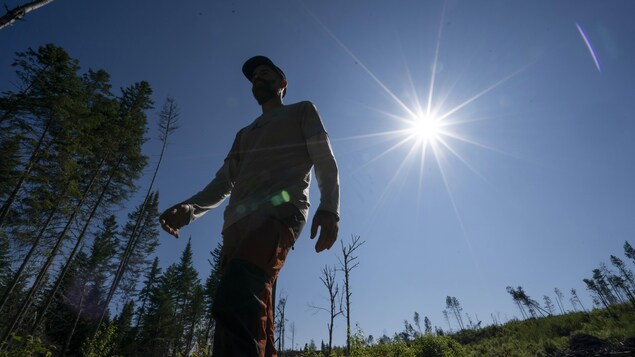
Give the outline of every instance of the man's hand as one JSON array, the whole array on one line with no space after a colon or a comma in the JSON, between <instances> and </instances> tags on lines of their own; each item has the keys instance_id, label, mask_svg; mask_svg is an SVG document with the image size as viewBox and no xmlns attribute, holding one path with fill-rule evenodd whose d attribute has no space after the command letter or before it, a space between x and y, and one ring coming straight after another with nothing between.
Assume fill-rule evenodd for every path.
<instances>
[{"instance_id":1,"label":"man's hand","mask_svg":"<svg viewBox=\"0 0 635 357\"><path fill-rule=\"evenodd\" d=\"M179 238L179 229L189 223L190 218L190 214L188 206L181 204L172 207L163 212L159 218L160 223L162 228L167 232L177 238Z\"/></svg>"},{"instance_id":2,"label":"man's hand","mask_svg":"<svg viewBox=\"0 0 635 357\"><path fill-rule=\"evenodd\" d=\"M311 229L311 239L315 238L318 231L318 227L320 227L320 233L315 248L318 253L326 249L330 249L331 247L336 241L339 228L338 217L333 213L326 211L317 211L313 218Z\"/></svg>"}]
</instances>

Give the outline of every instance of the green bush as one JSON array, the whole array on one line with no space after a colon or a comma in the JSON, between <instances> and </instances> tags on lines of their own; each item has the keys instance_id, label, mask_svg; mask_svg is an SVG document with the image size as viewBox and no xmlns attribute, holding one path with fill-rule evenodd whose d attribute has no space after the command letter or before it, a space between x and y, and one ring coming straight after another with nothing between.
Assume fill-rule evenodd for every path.
<instances>
[{"instance_id":1,"label":"green bush","mask_svg":"<svg viewBox=\"0 0 635 357\"><path fill-rule=\"evenodd\" d=\"M446 336L439 336L425 335L427 336L420 337L415 340L412 345L416 356L419 357L462 357L467 355L463 346L453 339Z\"/></svg>"}]
</instances>

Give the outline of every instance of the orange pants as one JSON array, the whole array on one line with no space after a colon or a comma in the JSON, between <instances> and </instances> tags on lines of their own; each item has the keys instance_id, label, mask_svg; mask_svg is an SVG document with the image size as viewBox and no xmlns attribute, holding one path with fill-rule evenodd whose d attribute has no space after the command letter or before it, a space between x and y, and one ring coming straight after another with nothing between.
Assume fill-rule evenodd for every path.
<instances>
[{"instance_id":1,"label":"orange pants","mask_svg":"<svg viewBox=\"0 0 635 357\"><path fill-rule=\"evenodd\" d=\"M225 229L223 233L223 247L221 255L221 277L213 307L213 314L216 321L213 353L213 357L276 357L277 353L274 344L274 328L272 298L272 287L296 238L293 230L277 218L257 214L253 214Z\"/></svg>"}]
</instances>

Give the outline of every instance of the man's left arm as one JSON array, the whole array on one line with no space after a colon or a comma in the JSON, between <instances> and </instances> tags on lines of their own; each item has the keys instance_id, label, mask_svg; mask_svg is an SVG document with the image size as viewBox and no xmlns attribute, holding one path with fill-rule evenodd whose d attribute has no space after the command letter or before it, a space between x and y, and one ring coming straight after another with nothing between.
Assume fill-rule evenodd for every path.
<instances>
[{"instance_id":1,"label":"man's left arm","mask_svg":"<svg viewBox=\"0 0 635 357\"><path fill-rule=\"evenodd\" d=\"M311 229L311 236L312 240L317 234L319 226L320 234L315 248L317 252L330 248L336 241L339 228L339 180L338 169L327 133L323 131L308 138L307 139L307 149L315 168L315 174L320 192L320 204L313 218Z\"/></svg>"}]
</instances>

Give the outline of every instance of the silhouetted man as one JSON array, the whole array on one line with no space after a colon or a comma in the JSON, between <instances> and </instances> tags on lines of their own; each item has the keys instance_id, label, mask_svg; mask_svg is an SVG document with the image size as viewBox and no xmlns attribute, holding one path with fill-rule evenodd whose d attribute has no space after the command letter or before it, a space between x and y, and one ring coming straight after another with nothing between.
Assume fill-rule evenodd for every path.
<instances>
[{"instance_id":1,"label":"silhouetted man","mask_svg":"<svg viewBox=\"0 0 635 357\"><path fill-rule=\"evenodd\" d=\"M230 151L213 180L199 193L165 211L159 218L163 229L178 238L180 228L201 216L208 210L217 206L230 194L230 201L224 213L223 246L221 257L221 278L213 307L213 313L216 323L213 356L275 356L272 296L272 287L289 251L300 233L307 219L309 204L308 196L312 170L314 166L321 197L320 204L312 220L311 239L316 236L319 228L320 234L315 247L317 252L330 248L337 239L339 223L339 181L337 168L328 137L316 108L311 102L306 101L284 106L282 99L286 93L287 81L284 72L265 56L256 56L246 61L242 68L243 73L252 84L252 92L262 109L262 115L238 132Z\"/></svg>"}]
</instances>

